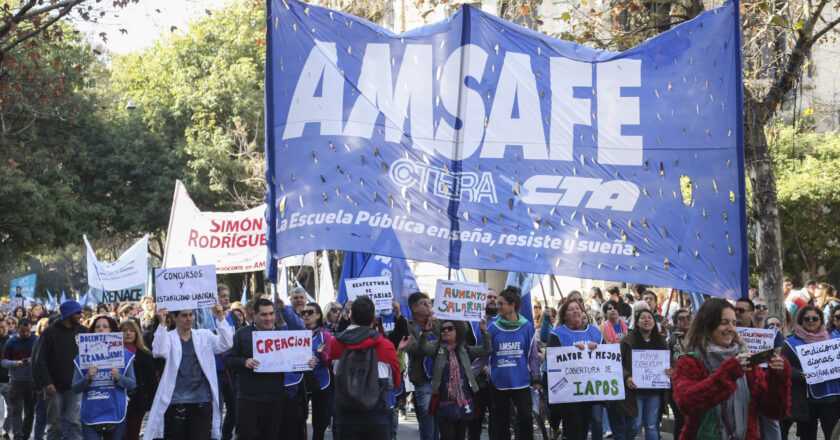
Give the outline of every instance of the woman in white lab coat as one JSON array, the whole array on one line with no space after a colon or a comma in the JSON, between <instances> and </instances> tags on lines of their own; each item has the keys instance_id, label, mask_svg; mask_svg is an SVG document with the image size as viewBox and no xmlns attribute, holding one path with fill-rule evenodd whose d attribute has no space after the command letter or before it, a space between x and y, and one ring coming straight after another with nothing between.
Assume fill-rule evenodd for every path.
<instances>
[{"instance_id":1,"label":"woman in white lab coat","mask_svg":"<svg viewBox=\"0 0 840 440\"><path fill-rule=\"evenodd\" d=\"M166 358L166 363L149 416L144 440L162 439L193 439L220 438L220 422L219 395L214 354L223 353L231 348L233 329L226 321L224 309L218 304L212 308L213 314L219 318L216 332L204 329L192 329L193 319L192 310L183 310L179 312L172 312L176 328L168 332L162 325L157 328L152 345L152 353L155 358ZM185 380L185 375L190 376L181 365L185 348L188 352L188 363L192 359L196 360L204 379L200 375L192 374L193 380ZM157 312L160 322L165 322L166 309L162 309ZM212 407L212 415L205 414ZM193 360L193 373L196 366ZM207 426L208 419L213 421Z\"/></svg>"}]
</instances>

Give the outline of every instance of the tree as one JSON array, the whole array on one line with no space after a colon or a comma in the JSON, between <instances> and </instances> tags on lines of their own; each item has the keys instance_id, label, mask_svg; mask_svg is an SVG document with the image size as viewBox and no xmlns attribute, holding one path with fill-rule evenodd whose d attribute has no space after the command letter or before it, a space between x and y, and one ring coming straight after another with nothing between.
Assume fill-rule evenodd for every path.
<instances>
[{"instance_id":1,"label":"tree","mask_svg":"<svg viewBox=\"0 0 840 440\"><path fill-rule=\"evenodd\" d=\"M264 113L263 108L265 55L264 51L265 13L263 4L234 3L191 24L187 33L175 34L158 42L147 50L115 59L112 77L115 92L136 102L138 114L149 131L169 142L177 153L183 155L187 167L183 177L193 199L206 209L240 209L261 204L265 194L264 174L265 166L263 149L264 131Z\"/></svg>"},{"instance_id":2,"label":"tree","mask_svg":"<svg viewBox=\"0 0 840 440\"><path fill-rule=\"evenodd\" d=\"M782 235L782 246L786 272L794 276L806 271L810 279L817 279L820 268L825 268L824 278L838 280L837 272L840 266L840 189L835 183L840 171L840 136L836 133L803 133L788 125L778 125L768 132L774 167L778 175L777 186Z\"/></svg>"}]
</instances>

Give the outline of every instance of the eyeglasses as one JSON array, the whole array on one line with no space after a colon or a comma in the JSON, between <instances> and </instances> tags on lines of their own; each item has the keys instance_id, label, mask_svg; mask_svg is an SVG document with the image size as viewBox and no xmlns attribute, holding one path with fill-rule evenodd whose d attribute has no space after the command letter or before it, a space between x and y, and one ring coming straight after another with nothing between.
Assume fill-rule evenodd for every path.
<instances>
[{"instance_id":1,"label":"eyeglasses","mask_svg":"<svg viewBox=\"0 0 840 440\"><path fill-rule=\"evenodd\" d=\"M454 331L455 329L455 327L453 326L445 326L441 327L441 333L445 332Z\"/></svg>"},{"instance_id":2,"label":"eyeglasses","mask_svg":"<svg viewBox=\"0 0 840 440\"><path fill-rule=\"evenodd\" d=\"M749 310L741 308L736 308L735 310L738 314L746 312L752 312L755 310L749 309Z\"/></svg>"},{"instance_id":3,"label":"eyeglasses","mask_svg":"<svg viewBox=\"0 0 840 440\"><path fill-rule=\"evenodd\" d=\"M763 305L759 304L760 305L755 305L755 309L766 310L768 310L768 306L767 305Z\"/></svg>"},{"instance_id":4,"label":"eyeglasses","mask_svg":"<svg viewBox=\"0 0 840 440\"><path fill-rule=\"evenodd\" d=\"M682 315L684 316L680 316L676 319L679 321L689 321L692 319L690 315Z\"/></svg>"},{"instance_id":5,"label":"eyeglasses","mask_svg":"<svg viewBox=\"0 0 840 440\"><path fill-rule=\"evenodd\" d=\"M337 313L341 311L341 308L332 308L331 307L330 312L335 313Z\"/></svg>"},{"instance_id":6,"label":"eyeglasses","mask_svg":"<svg viewBox=\"0 0 840 440\"><path fill-rule=\"evenodd\" d=\"M817 316L806 316L802 318L804 322L816 322L820 321L820 318Z\"/></svg>"},{"instance_id":7,"label":"eyeglasses","mask_svg":"<svg viewBox=\"0 0 840 440\"><path fill-rule=\"evenodd\" d=\"M301 313L301 315L306 316L310 316L315 314L317 312L314 310L303 310Z\"/></svg>"}]
</instances>

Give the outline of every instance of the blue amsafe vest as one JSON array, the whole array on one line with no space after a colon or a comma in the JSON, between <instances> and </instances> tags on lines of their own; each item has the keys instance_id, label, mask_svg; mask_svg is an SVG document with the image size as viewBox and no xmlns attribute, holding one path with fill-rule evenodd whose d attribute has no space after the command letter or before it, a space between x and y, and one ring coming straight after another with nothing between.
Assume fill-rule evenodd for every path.
<instances>
[{"instance_id":1,"label":"blue amsafe vest","mask_svg":"<svg viewBox=\"0 0 840 440\"><path fill-rule=\"evenodd\" d=\"M94 375L86 391L82 393L80 414L82 422L87 425L106 424L118 424L125 420L128 400L126 390L117 386L112 376L111 370L103 368ZM133 360L134 354L124 348L124 366L118 370L121 377ZM80 360L78 355L74 361L76 367L84 377L89 369L80 369Z\"/></svg>"},{"instance_id":2,"label":"blue amsafe vest","mask_svg":"<svg viewBox=\"0 0 840 440\"><path fill-rule=\"evenodd\" d=\"M326 365L318 357L317 349L320 344L324 342L323 333L325 330L323 328L319 328L317 334L312 341L312 351L317 360L316 366L314 367L313 371L319 382L320 388L322 390L327 388L330 384L330 374Z\"/></svg>"},{"instance_id":3,"label":"blue amsafe vest","mask_svg":"<svg viewBox=\"0 0 840 440\"><path fill-rule=\"evenodd\" d=\"M572 346L576 343L582 343L586 345L589 342L594 342L600 344L602 341L602 335L599 329L592 325L587 325L587 328L583 330L575 330L569 329L566 325L562 325L553 329L552 333L558 337L563 347L568 347Z\"/></svg>"},{"instance_id":4,"label":"blue amsafe vest","mask_svg":"<svg viewBox=\"0 0 840 440\"><path fill-rule=\"evenodd\" d=\"M487 326L491 337L493 350L490 359L490 378L492 385L501 390L526 388L530 386L530 372L528 362L528 358L535 336L535 330L532 324L526 323L515 330L504 330L498 326L497 320Z\"/></svg>"},{"instance_id":5,"label":"blue amsafe vest","mask_svg":"<svg viewBox=\"0 0 840 440\"><path fill-rule=\"evenodd\" d=\"M825 382L808 385L811 393L815 398L820 398L840 395L840 379L834 379ZM801 345L805 345L804 341L794 335L792 335L785 340L793 350L794 354L798 353L795 348ZM831 339L835 339L837 337L832 336Z\"/></svg>"},{"instance_id":6,"label":"blue amsafe vest","mask_svg":"<svg viewBox=\"0 0 840 440\"><path fill-rule=\"evenodd\" d=\"M390 334L394 330L395 326L395 318L396 314L392 312L391 314L385 315L381 313L379 315L382 319L382 324L386 335Z\"/></svg>"},{"instance_id":7,"label":"blue amsafe vest","mask_svg":"<svg viewBox=\"0 0 840 440\"><path fill-rule=\"evenodd\" d=\"M296 396L299 390L299 385L303 377L303 373L287 372L284 375L284 383L287 394L291 397Z\"/></svg>"}]
</instances>

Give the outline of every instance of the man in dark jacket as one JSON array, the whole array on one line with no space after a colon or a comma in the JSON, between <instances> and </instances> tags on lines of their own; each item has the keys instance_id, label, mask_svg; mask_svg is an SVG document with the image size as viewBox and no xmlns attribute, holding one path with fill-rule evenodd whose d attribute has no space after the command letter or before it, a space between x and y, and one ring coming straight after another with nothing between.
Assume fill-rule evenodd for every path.
<instances>
[{"instance_id":1,"label":"man in dark jacket","mask_svg":"<svg viewBox=\"0 0 840 440\"><path fill-rule=\"evenodd\" d=\"M282 418L280 414L284 414L284 396L286 392L284 384L284 373L255 373L254 368L260 364L253 356L253 331L262 331L281 330L275 327L275 305L263 297L254 302L254 323L238 329L233 338L233 346L224 359L226 368L236 372L237 386L236 404L238 417L236 427L238 438L242 440L261 439L275 439L279 437ZM315 356L310 362L310 367L315 365Z\"/></svg>"},{"instance_id":2,"label":"man in dark jacket","mask_svg":"<svg viewBox=\"0 0 840 440\"><path fill-rule=\"evenodd\" d=\"M253 332L274 330L275 316L274 305L266 299L260 298L254 304L254 324L240 328L234 335L233 346L224 359L225 366L236 373L238 385L236 404L238 415L236 429L239 439L246 440L263 438L272 439L278 438L285 390L284 383L284 373L258 373L253 370L260 363L253 358Z\"/></svg>"},{"instance_id":3,"label":"man in dark jacket","mask_svg":"<svg viewBox=\"0 0 840 440\"><path fill-rule=\"evenodd\" d=\"M72 379L75 370L74 361L79 352L75 337L86 329L80 325L83 308L77 301L70 299L60 305L60 320L44 330L40 338L40 344L34 363L35 382L42 386L47 402L47 419L48 425L47 440L81 440L80 407L81 395L71 392Z\"/></svg>"},{"instance_id":4,"label":"man in dark jacket","mask_svg":"<svg viewBox=\"0 0 840 440\"><path fill-rule=\"evenodd\" d=\"M332 341L328 350L328 361L338 376L338 365L346 348L349 352L371 348L375 350L378 362L379 398L373 410L369 411L361 410L357 411L349 410L343 407L340 393L336 392L335 416L336 432L341 440L386 440L390 438L390 425L391 421L390 398L391 391L399 386L401 379L395 346L380 333L373 329L375 321L375 308L370 298L362 296L356 299L352 305L350 318L353 323Z\"/></svg>"}]
</instances>

